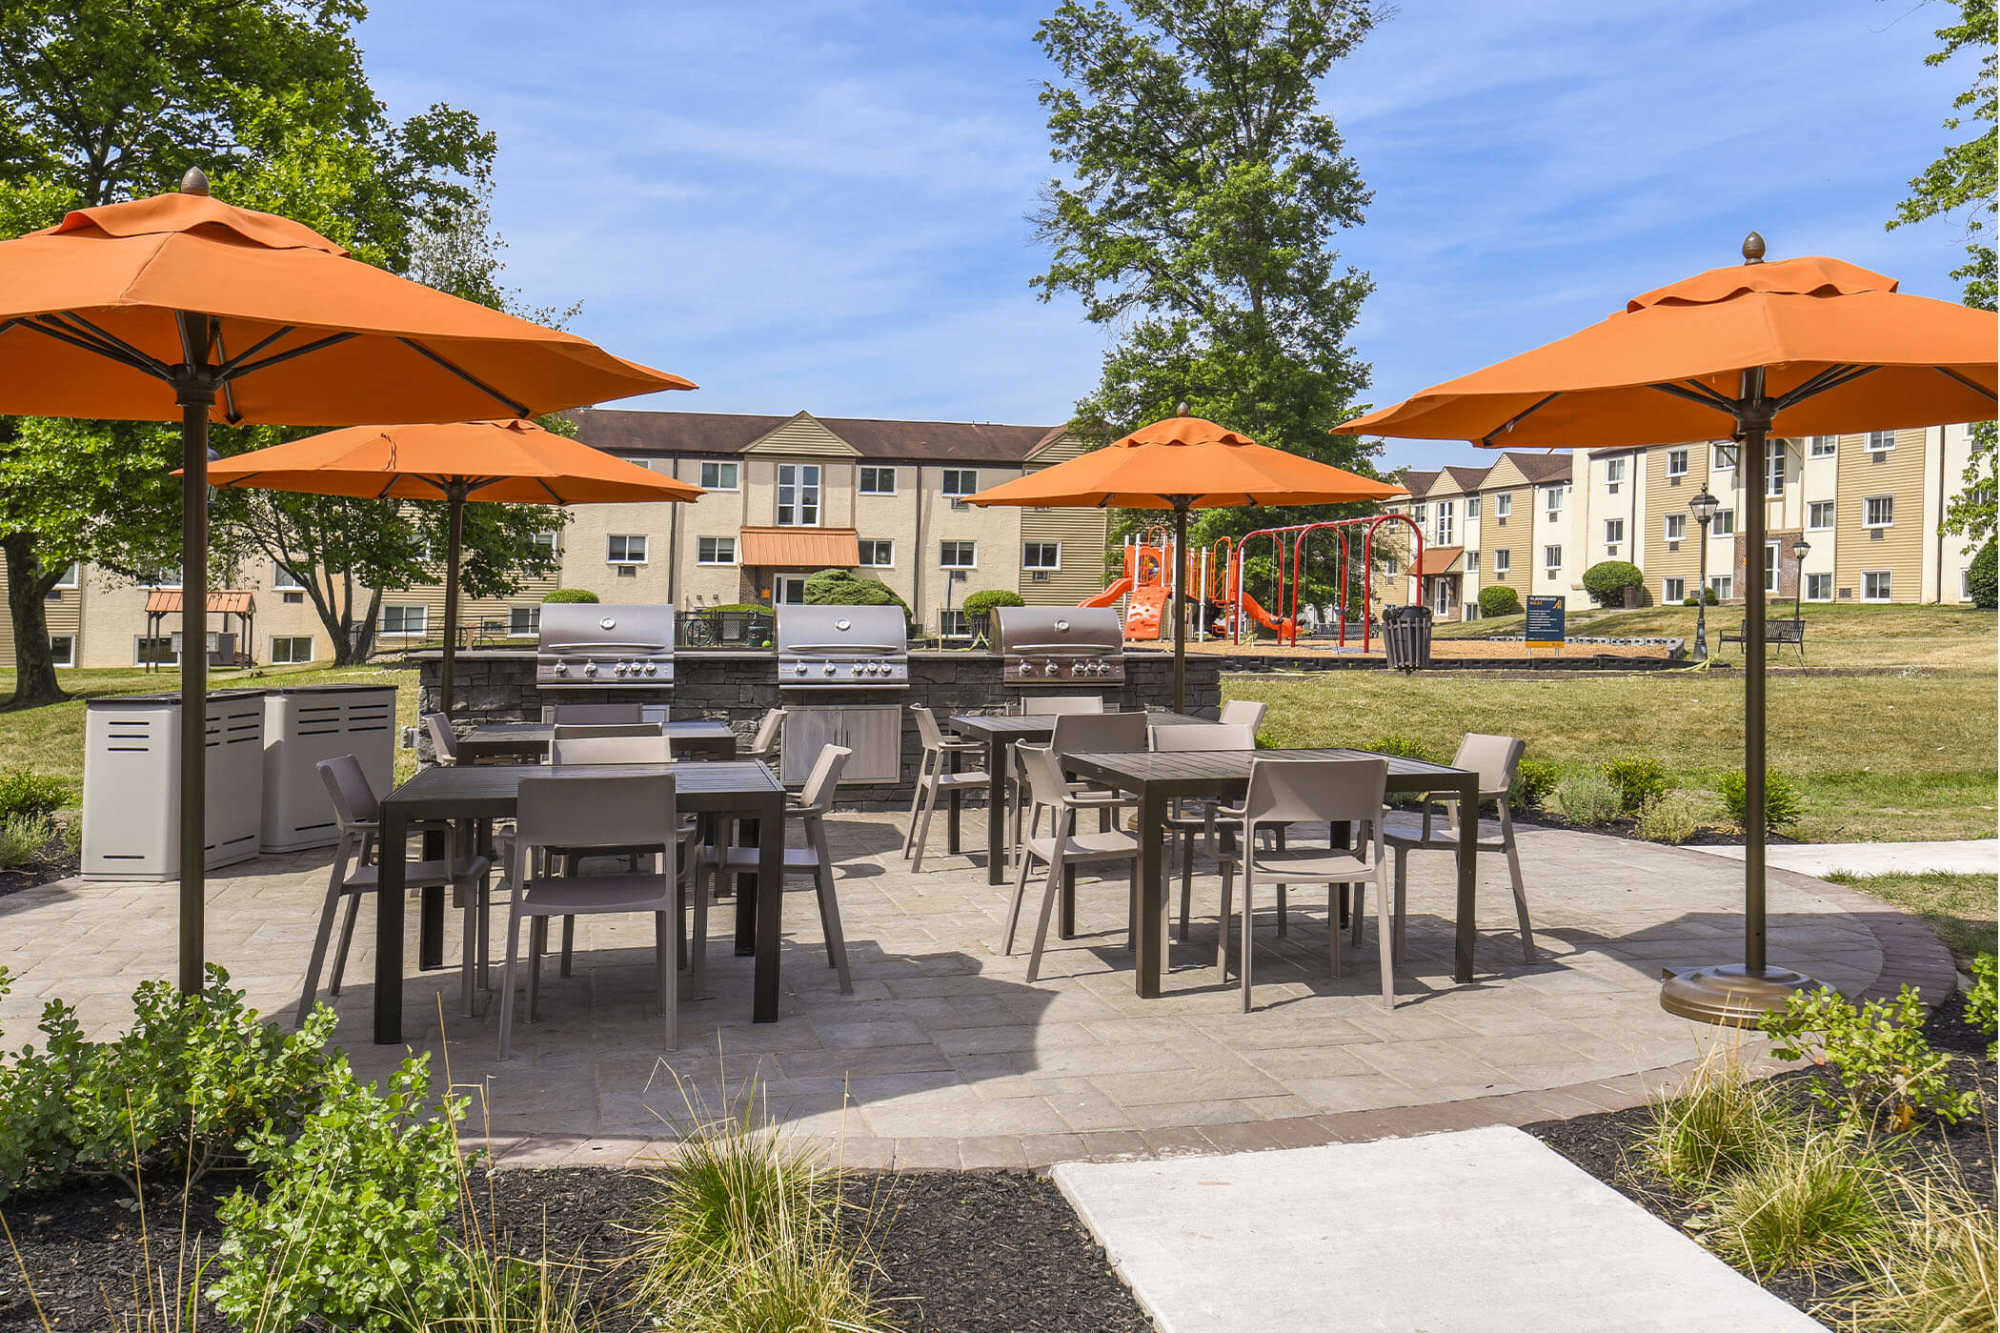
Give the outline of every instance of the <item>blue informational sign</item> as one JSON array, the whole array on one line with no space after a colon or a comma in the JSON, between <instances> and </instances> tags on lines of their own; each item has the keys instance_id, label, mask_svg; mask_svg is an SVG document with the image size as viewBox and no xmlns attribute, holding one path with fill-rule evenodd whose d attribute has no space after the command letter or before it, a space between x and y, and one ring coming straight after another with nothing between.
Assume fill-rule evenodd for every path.
<instances>
[{"instance_id":1,"label":"blue informational sign","mask_svg":"<svg viewBox=\"0 0 2000 1333\"><path fill-rule=\"evenodd\" d=\"M1529 596L1526 602L1525 640L1528 647L1561 647L1565 640L1565 599L1560 596Z\"/></svg>"}]
</instances>

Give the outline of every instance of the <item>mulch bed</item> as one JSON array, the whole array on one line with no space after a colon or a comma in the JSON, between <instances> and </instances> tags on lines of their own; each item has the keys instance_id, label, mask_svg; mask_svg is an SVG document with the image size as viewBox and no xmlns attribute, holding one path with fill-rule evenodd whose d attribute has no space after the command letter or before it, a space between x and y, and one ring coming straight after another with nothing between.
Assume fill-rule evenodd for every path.
<instances>
[{"instance_id":1,"label":"mulch bed","mask_svg":"<svg viewBox=\"0 0 2000 1333\"><path fill-rule=\"evenodd\" d=\"M58 840L52 840L51 847L41 860L30 866L18 868L0 869L0 898L25 889L72 876L80 873L80 856L67 851Z\"/></svg>"},{"instance_id":2,"label":"mulch bed","mask_svg":"<svg viewBox=\"0 0 2000 1333\"><path fill-rule=\"evenodd\" d=\"M1624 815L1604 825L1588 826L1571 822L1555 811L1537 807L1532 815L1517 818L1517 827L1539 827L1604 835L1640 841L1636 818ZM1740 846L1744 844L1744 835L1731 830L1705 827L1699 829L1683 843L1659 845L1702 846ZM1799 839L1772 831L1766 838L1767 846L1803 845Z\"/></svg>"},{"instance_id":3,"label":"mulch bed","mask_svg":"<svg viewBox=\"0 0 2000 1333\"><path fill-rule=\"evenodd\" d=\"M1699 1240L1699 1230L1684 1225L1694 1217L1693 1202L1648 1170L1636 1155L1636 1144L1651 1121L1651 1107L1636 1108L1526 1125L1522 1129L1663 1220ZM1996 1202L1993 1128L1996 1064L1986 1057L1989 1037L1965 1022L1963 992L1931 1011L1925 1033L1934 1048L1956 1054L1954 1077L1959 1086L1980 1085L1984 1096L1982 1113L1947 1127L1931 1121L1915 1132L1910 1147L1939 1161L1948 1157L1973 1192L1993 1206ZM1797 1270L1758 1275L1764 1287L1804 1312L1837 1323L1843 1304L1834 1295L1864 1276L1851 1268L1830 1267L1811 1272ZM1809 1080L1833 1080L1828 1071L1802 1069L1773 1078L1803 1109L1817 1106L1807 1097Z\"/></svg>"},{"instance_id":4,"label":"mulch bed","mask_svg":"<svg viewBox=\"0 0 2000 1333\"><path fill-rule=\"evenodd\" d=\"M875 1291L911 1333L1141 1333L1151 1327L1050 1180L1025 1172L857 1176L849 1186L852 1202L872 1206L874 1220L864 1226L879 1267ZM21 1260L0 1248L0 1329L40 1329L36 1303L53 1328L79 1330L119 1326L117 1317L135 1309L134 1291L147 1283L147 1248L141 1245L141 1221L123 1184L79 1186L0 1204ZM598 1314L599 1333L637 1333L654 1328L650 1320L622 1308L630 1274L613 1263L630 1246L629 1224L643 1216L653 1188L645 1172L579 1168L498 1171L477 1179L482 1228L499 1232L514 1254L581 1260L592 1267L582 1284ZM215 1206L242 1182L223 1173L198 1184L186 1204L165 1196L149 1202L150 1269L175 1287L176 1238L185 1229L190 1251L212 1256L219 1234ZM222 1326L212 1310L204 1308L203 1327ZM22 1280L23 1267L33 1285L34 1301Z\"/></svg>"}]
</instances>

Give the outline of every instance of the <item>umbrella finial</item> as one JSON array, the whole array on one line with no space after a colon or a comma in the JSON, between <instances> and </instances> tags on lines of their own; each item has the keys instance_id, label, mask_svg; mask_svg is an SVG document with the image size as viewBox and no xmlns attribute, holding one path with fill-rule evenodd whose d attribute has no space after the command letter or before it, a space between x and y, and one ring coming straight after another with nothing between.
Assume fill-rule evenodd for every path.
<instances>
[{"instance_id":1,"label":"umbrella finial","mask_svg":"<svg viewBox=\"0 0 2000 1333\"><path fill-rule=\"evenodd\" d=\"M1766 243L1762 235L1753 230L1745 238L1742 245L1742 255L1746 264L1758 264L1763 262L1766 251Z\"/></svg>"},{"instance_id":2,"label":"umbrella finial","mask_svg":"<svg viewBox=\"0 0 2000 1333\"><path fill-rule=\"evenodd\" d=\"M1189 413L1189 405L1186 400L1182 400L1177 404L1176 415L1180 417L1186 417Z\"/></svg>"},{"instance_id":3,"label":"umbrella finial","mask_svg":"<svg viewBox=\"0 0 2000 1333\"><path fill-rule=\"evenodd\" d=\"M180 192L196 195L207 196L211 193L208 179L203 171L198 167L190 167L184 175L180 184Z\"/></svg>"}]
</instances>

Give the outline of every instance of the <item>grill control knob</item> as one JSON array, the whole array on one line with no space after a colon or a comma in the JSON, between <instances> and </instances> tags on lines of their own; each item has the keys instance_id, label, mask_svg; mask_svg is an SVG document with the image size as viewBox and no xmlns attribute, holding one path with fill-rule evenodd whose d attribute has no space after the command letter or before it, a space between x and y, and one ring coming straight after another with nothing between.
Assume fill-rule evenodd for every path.
<instances>
[{"instance_id":1,"label":"grill control knob","mask_svg":"<svg viewBox=\"0 0 2000 1333\"><path fill-rule=\"evenodd\" d=\"M583 670L583 674L587 677L594 677L598 672L598 668L595 662L585 663Z\"/></svg>"},{"instance_id":2,"label":"grill control knob","mask_svg":"<svg viewBox=\"0 0 2000 1333\"><path fill-rule=\"evenodd\" d=\"M613 666L613 676L621 678L627 674L627 665L623 662L619 662Z\"/></svg>"},{"instance_id":3,"label":"grill control knob","mask_svg":"<svg viewBox=\"0 0 2000 1333\"><path fill-rule=\"evenodd\" d=\"M647 676L653 676L657 674L658 669L657 664L649 662L644 666L644 671Z\"/></svg>"},{"instance_id":4,"label":"grill control knob","mask_svg":"<svg viewBox=\"0 0 2000 1333\"><path fill-rule=\"evenodd\" d=\"M804 662L800 662L795 667L795 674L801 676L807 675L807 666Z\"/></svg>"},{"instance_id":5,"label":"grill control knob","mask_svg":"<svg viewBox=\"0 0 2000 1333\"><path fill-rule=\"evenodd\" d=\"M1051 677L1059 675L1059 666L1053 662L1049 662L1045 669L1045 675Z\"/></svg>"},{"instance_id":6,"label":"grill control knob","mask_svg":"<svg viewBox=\"0 0 2000 1333\"><path fill-rule=\"evenodd\" d=\"M568 675L568 669L567 664L559 661L552 667L552 674L559 677Z\"/></svg>"},{"instance_id":7,"label":"grill control knob","mask_svg":"<svg viewBox=\"0 0 2000 1333\"><path fill-rule=\"evenodd\" d=\"M834 664L829 661L822 669L824 675L830 677L836 675L836 668Z\"/></svg>"}]
</instances>

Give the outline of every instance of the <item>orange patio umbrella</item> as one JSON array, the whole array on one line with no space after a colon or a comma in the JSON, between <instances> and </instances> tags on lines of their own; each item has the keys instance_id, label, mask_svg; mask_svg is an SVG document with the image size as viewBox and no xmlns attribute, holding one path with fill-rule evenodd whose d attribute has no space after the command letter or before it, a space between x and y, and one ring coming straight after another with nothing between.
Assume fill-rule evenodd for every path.
<instances>
[{"instance_id":1,"label":"orange patio umbrella","mask_svg":"<svg viewBox=\"0 0 2000 1333\"><path fill-rule=\"evenodd\" d=\"M440 675L440 708L448 717L454 704L454 670L464 503L469 500L552 505L692 501L704 493L701 488L609 454L523 419L349 427L210 463L208 474L211 485L359 498L444 500L449 507L444 636Z\"/></svg>"},{"instance_id":2,"label":"orange patio umbrella","mask_svg":"<svg viewBox=\"0 0 2000 1333\"><path fill-rule=\"evenodd\" d=\"M1181 415L1148 425L1102 448L966 497L974 505L1173 509L1177 551L1185 551L1187 516L1191 509L1263 505L1309 505L1385 499L1406 493L1403 488L1256 443L1209 420ZM1185 577L1175 579L1174 709L1185 707Z\"/></svg>"},{"instance_id":3,"label":"orange patio umbrella","mask_svg":"<svg viewBox=\"0 0 2000 1333\"><path fill-rule=\"evenodd\" d=\"M205 176L190 170L179 192L72 212L51 228L0 244L0 413L182 422L184 607L206 607L208 544L205 501L210 421L314 425L532 415L656 390L694 387L689 381L613 357L588 341L447 295L355 260L341 247L290 219L226 205L210 197ZM189 992L202 986L204 802L205 654L182 654L180 983ZM187 641L201 643L198 609Z\"/></svg>"},{"instance_id":4,"label":"orange patio umbrella","mask_svg":"<svg viewBox=\"0 0 2000 1333\"><path fill-rule=\"evenodd\" d=\"M1765 241L1753 231L1743 244L1743 264L1719 268L1633 298L1623 310L1576 334L1417 394L1406 401L1337 426L1333 432L1464 440L1488 447L1590 448L1688 442L1727 434L1753 460L1764 459L1768 439L1991 420L1996 402L1996 314L1902 293L1896 280L1835 259L1810 257L1765 264ZM1767 964L1765 933L1765 604L1760 590L1745 607L1746 944L1744 964L1687 969L1667 979L1661 1001L1670 1011L1712 1022L1748 1024L1812 981L1799 973ZM1748 551L1763 550L1768 520L1765 503L1750 503L1744 528Z\"/></svg>"}]
</instances>

